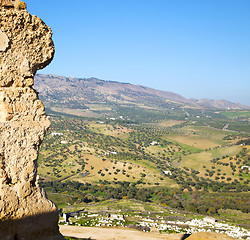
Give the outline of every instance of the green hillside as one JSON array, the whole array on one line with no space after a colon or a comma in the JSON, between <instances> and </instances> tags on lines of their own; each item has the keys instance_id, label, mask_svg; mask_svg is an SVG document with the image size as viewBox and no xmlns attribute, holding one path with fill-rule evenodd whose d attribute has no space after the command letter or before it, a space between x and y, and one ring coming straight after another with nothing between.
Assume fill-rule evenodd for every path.
<instances>
[{"instance_id":1,"label":"green hillside","mask_svg":"<svg viewBox=\"0 0 250 240\"><path fill-rule=\"evenodd\" d=\"M239 141L247 138L247 133L241 133L234 131L225 131L204 126L199 123L171 120L168 124L165 120L155 124L131 123L121 119L114 120L106 119L97 120L63 115L51 115L51 126L41 147L38 164L40 178L50 198L62 207L67 209L67 204L81 206L90 203L104 201L112 198L123 199L135 199L146 202L153 202L160 205L191 211L202 214L218 214L223 210L229 209L249 212L248 204L250 176L247 168L241 166L250 166L249 145L238 144Z\"/></svg>"}]
</instances>

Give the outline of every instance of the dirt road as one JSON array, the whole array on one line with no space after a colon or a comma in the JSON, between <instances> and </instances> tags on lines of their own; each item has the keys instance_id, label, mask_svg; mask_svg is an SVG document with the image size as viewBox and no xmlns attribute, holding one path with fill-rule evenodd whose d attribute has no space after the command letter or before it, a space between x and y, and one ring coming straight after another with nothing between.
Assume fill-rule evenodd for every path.
<instances>
[{"instance_id":1,"label":"dirt road","mask_svg":"<svg viewBox=\"0 0 250 240\"><path fill-rule=\"evenodd\" d=\"M168 240L180 240L184 239L182 234L168 234L150 233L127 229L125 228L107 228L87 227L83 227L71 226L61 225L60 228L60 232L65 236L69 236L79 238L91 238L91 240L126 240L124 239L133 240L157 240L161 239Z\"/></svg>"}]
</instances>

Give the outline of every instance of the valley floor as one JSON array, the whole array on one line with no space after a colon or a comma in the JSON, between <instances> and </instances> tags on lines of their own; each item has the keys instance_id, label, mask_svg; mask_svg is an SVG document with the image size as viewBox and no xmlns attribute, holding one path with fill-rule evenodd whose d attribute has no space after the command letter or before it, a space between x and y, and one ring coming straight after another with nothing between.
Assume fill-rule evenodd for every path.
<instances>
[{"instance_id":1,"label":"valley floor","mask_svg":"<svg viewBox=\"0 0 250 240\"><path fill-rule=\"evenodd\" d=\"M67 236L79 238L89 238L93 240L123 240L127 239L132 240L157 240L161 239L170 240L180 240L185 239L184 235L182 234L162 234L150 232L151 233L121 228L105 228L85 227L71 226L61 225L60 227L60 231L63 236Z\"/></svg>"}]
</instances>

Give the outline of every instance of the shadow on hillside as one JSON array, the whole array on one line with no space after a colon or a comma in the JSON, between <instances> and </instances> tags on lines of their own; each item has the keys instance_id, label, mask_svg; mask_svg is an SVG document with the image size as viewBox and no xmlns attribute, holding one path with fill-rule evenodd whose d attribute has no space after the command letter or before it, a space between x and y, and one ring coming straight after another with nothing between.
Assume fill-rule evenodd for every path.
<instances>
[{"instance_id":1,"label":"shadow on hillside","mask_svg":"<svg viewBox=\"0 0 250 240\"><path fill-rule=\"evenodd\" d=\"M46 239L50 239L55 238L59 240L64 240L64 238L59 232L58 222L59 216L58 211L54 211L52 212L44 213L37 215L26 217L21 218L16 220L0 220L0 239L2 240L6 239L11 240L19 240L23 239L28 240L40 239L41 238Z\"/></svg>"},{"instance_id":2,"label":"shadow on hillside","mask_svg":"<svg viewBox=\"0 0 250 240\"><path fill-rule=\"evenodd\" d=\"M183 240L189 237L191 234L184 234L184 236L180 239Z\"/></svg>"}]
</instances>

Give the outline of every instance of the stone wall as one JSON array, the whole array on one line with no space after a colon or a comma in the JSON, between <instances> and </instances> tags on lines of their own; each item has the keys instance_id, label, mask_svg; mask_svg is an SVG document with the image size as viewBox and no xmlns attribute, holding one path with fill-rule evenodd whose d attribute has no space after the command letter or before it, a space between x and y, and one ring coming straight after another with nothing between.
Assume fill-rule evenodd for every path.
<instances>
[{"instance_id":1,"label":"stone wall","mask_svg":"<svg viewBox=\"0 0 250 240\"><path fill-rule=\"evenodd\" d=\"M34 82L33 78L37 70L43 68L50 63L54 55L54 47L52 39L52 30L39 18L31 15L24 9L2 6L0 9L0 239L13 240L55 240L64 239L60 234L58 228L58 211L55 205L47 199L44 191L38 185L37 167L38 149L50 124L49 120L45 113L44 107L42 103L38 98L38 94L32 87Z\"/></svg>"}]
</instances>

